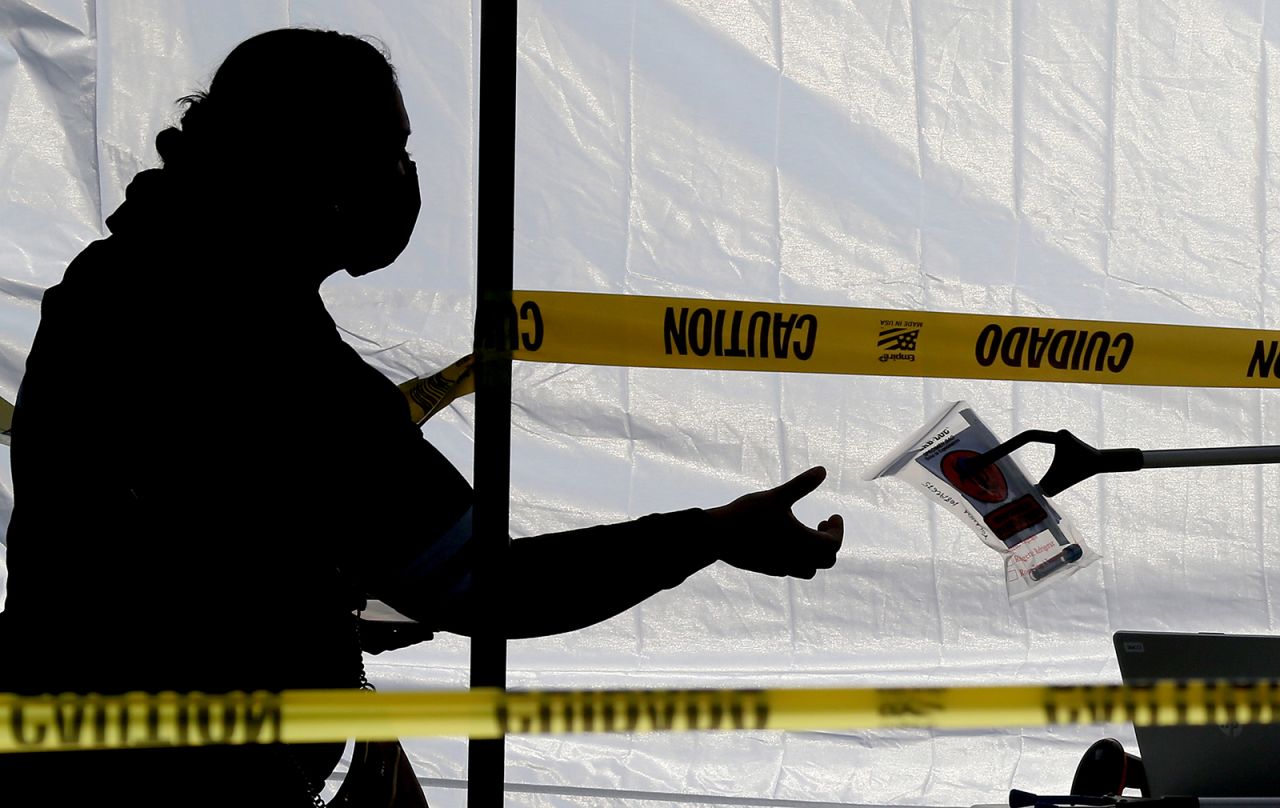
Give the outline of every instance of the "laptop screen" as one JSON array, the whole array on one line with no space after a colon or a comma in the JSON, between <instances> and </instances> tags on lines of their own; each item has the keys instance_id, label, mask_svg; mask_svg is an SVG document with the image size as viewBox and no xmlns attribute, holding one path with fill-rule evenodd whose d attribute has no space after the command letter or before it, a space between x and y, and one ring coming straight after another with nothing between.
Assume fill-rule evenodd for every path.
<instances>
[{"instance_id":1,"label":"laptop screen","mask_svg":"<svg viewBox=\"0 0 1280 808\"><path fill-rule=\"evenodd\" d=\"M1170 727L1134 727L1140 753L1153 796L1240 797L1280 797L1280 725L1225 725ZM1146 684L1158 679L1229 679L1280 678L1280 636L1268 636L1120 631L1113 638L1123 682L1130 685Z\"/></svg>"}]
</instances>

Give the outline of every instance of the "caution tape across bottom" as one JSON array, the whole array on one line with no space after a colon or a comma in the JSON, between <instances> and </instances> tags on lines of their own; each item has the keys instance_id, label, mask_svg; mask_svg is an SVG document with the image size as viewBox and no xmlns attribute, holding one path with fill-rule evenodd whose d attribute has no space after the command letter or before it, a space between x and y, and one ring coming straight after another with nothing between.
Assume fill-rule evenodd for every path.
<instances>
[{"instance_id":1,"label":"caution tape across bottom","mask_svg":"<svg viewBox=\"0 0 1280 808\"><path fill-rule=\"evenodd\" d=\"M1218 681L1160 682L1141 687L1115 685L901 689L611 690L518 692L484 689L465 691L375 693L347 690L287 691L282 693L74 695L19 696L0 693L0 752L107 749L288 742L331 742L431 736L498 737L505 734L735 730L860 730L884 728L992 728L1130 722L1139 725L1280 723L1280 680L1245 682Z\"/></svg>"}]
</instances>

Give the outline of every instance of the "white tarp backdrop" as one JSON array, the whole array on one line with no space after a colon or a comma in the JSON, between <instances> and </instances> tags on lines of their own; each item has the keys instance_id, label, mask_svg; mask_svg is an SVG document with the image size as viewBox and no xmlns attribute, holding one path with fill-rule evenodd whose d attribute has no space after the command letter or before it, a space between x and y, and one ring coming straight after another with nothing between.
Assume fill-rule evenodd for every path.
<instances>
[{"instance_id":1,"label":"white tarp backdrop","mask_svg":"<svg viewBox=\"0 0 1280 808\"><path fill-rule=\"evenodd\" d=\"M516 287L1274 328L1280 315L1276 242L1280 227L1280 3L1251 0L1108 0L1104 2L888 0L523 0L520 4L515 270ZM1097 447L1280 443L1276 394L1257 392L517 365L513 411L512 534L524 535L726 500L820 462L830 481L798 510L810 522L839 510L849 531L837 567L809 582L768 579L717 565L623 616L582 633L510 644L510 684L522 687L763 686L1118 681L1109 636L1115 628L1265 632L1276 629L1280 567L1280 469L1242 467L1117 475L1084 483L1056 498L1103 560L1039 598L1009 607L998 558L959 523L898 483L862 483L860 472L946 400L967 398L997 433L1066 428ZM79 249L98 237L134 173L157 163L153 136L176 117L175 99L204 85L229 48L252 33L289 24L374 35L385 42L401 76L426 203L411 246L395 266L364 280L334 279L323 292L338 322L366 358L398 381L439 367L470 350L474 280L478 22L476 2L0 0L0 394L12 400L37 322L39 297ZM1130 731L1113 727L1006 732L754 733L509 740L507 775L511 805L617 805L657 797L731 805L795 802L936 805L1000 802L1009 787L1061 792L1089 741ZM448 637L368 662L371 678L385 688L464 686L468 645ZM409 742L434 805L462 804L463 741ZM428 426L429 435L470 476L472 405L464 400ZM103 425L101 451L126 452ZM430 491L419 503L387 502L387 508L431 508ZM307 394L323 395L325 379L307 379ZM1048 454L1025 453L1034 471Z\"/></svg>"}]
</instances>

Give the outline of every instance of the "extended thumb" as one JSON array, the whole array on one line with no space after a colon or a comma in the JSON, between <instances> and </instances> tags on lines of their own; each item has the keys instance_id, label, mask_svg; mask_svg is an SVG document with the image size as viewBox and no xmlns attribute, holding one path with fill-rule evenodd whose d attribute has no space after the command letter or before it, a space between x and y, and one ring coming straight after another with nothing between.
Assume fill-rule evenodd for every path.
<instances>
[{"instance_id":1,"label":"extended thumb","mask_svg":"<svg viewBox=\"0 0 1280 808\"><path fill-rule=\"evenodd\" d=\"M816 466L805 471L774 489L774 493L789 505L793 504L816 489L824 480L826 476L826 469L821 466Z\"/></svg>"}]
</instances>

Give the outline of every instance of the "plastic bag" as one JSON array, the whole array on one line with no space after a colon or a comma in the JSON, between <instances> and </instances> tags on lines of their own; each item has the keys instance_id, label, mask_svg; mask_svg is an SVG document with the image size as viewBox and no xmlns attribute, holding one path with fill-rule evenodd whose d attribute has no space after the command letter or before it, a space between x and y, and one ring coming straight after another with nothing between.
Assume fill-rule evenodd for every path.
<instances>
[{"instance_id":1,"label":"plastic bag","mask_svg":"<svg viewBox=\"0 0 1280 808\"><path fill-rule=\"evenodd\" d=\"M962 519L986 544L1004 557L1007 593L1012 603L1029 596L1055 581L1062 580L1095 561L1099 557L1079 541L1074 530L1009 455L982 469L970 469L965 462L997 446L1000 442L965 401L948 405L937 417L903 441L865 475L868 480L896 476Z\"/></svg>"}]
</instances>

